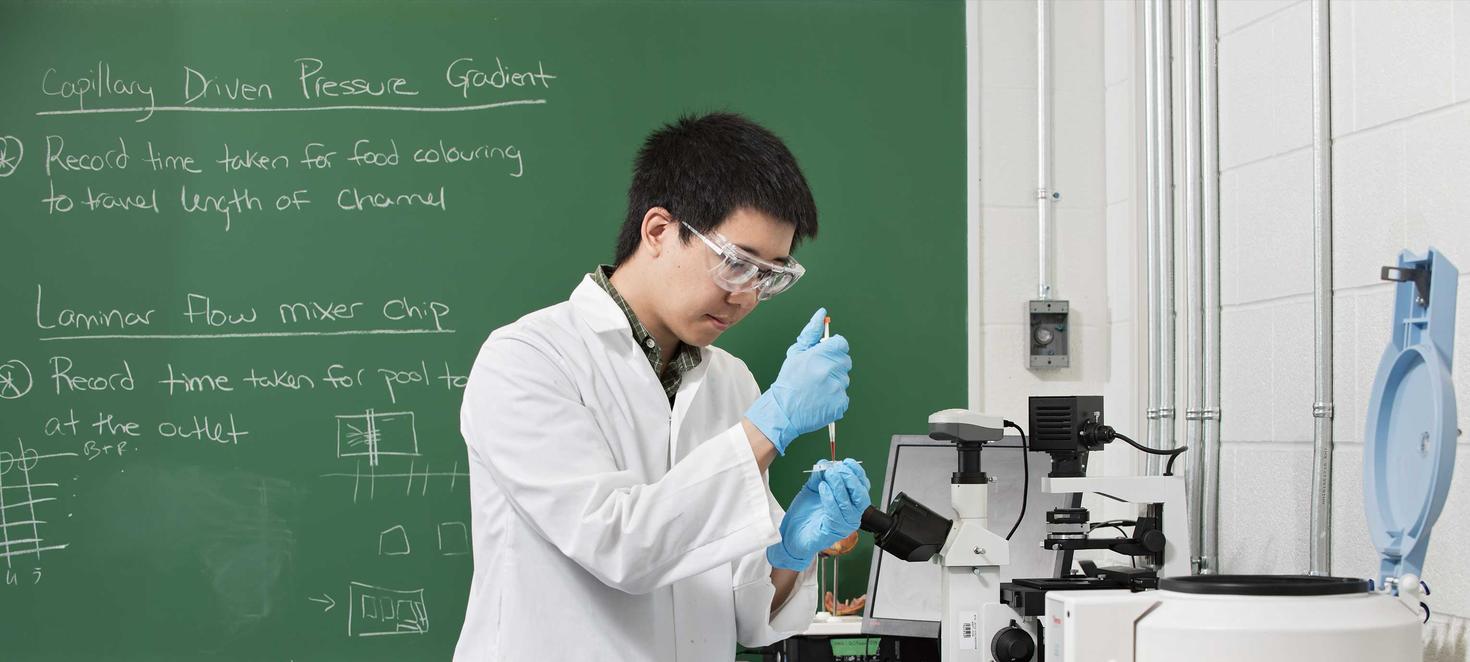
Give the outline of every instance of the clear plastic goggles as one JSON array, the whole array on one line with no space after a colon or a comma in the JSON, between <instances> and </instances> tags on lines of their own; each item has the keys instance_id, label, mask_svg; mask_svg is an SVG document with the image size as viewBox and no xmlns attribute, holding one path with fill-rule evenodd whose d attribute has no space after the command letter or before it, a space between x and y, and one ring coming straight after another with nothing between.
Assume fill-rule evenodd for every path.
<instances>
[{"instance_id":1,"label":"clear plastic goggles","mask_svg":"<svg viewBox=\"0 0 1470 662\"><path fill-rule=\"evenodd\" d=\"M735 293L758 291L758 300L766 300L788 289L805 274L805 269L793 259L782 265L764 260L735 245L717 232L710 232L708 237L681 220L683 226L706 244L719 260L708 270L716 284L728 292Z\"/></svg>"}]
</instances>

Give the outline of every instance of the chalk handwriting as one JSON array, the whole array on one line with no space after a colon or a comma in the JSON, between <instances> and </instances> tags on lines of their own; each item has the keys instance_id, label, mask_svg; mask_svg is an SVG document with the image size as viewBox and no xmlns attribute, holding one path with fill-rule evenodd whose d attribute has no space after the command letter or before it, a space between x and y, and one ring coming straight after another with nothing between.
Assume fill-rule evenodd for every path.
<instances>
[{"instance_id":1,"label":"chalk handwriting","mask_svg":"<svg viewBox=\"0 0 1470 662\"><path fill-rule=\"evenodd\" d=\"M496 67L488 72L474 68L474 58L457 58L449 64L445 72L445 78L450 86L460 91L462 97L467 99L472 88L489 87L499 89L510 87L550 87L549 81L558 78L554 75L547 74L542 63L538 61L535 71L513 71L506 68L499 57L495 57Z\"/></svg>"},{"instance_id":2,"label":"chalk handwriting","mask_svg":"<svg viewBox=\"0 0 1470 662\"><path fill-rule=\"evenodd\" d=\"M362 78L330 79L321 73L325 66L324 60L309 57L295 59L300 68L298 77L303 95L307 100L328 97L336 97L364 95L378 97L385 96L416 96L418 92L409 88L407 80L401 77L389 77L385 79L372 81Z\"/></svg>"},{"instance_id":3,"label":"chalk handwriting","mask_svg":"<svg viewBox=\"0 0 1470 662\"><path fill-rule=\"evenodd\" d=\"M146 98L147 114L138 121L142 121L151 117L156 104L153 85L114 75L110 62L98 61L96 66L81 76L70 78L58 73L55 68L47 68L41 78L42 93L47 96L58 97L66 100L75 99L77 110L86 109L89 100L99 101L111 96L126 97L130 101Z\"/></svg>"},{"instance_id":4,"label":"chalk handwriting","mask_svg":"<svg viewBox=\"0 0 1470 662\"><path fill-rule=\"evenodd\" d=\"M230 100L255 101L274 98L271 86L266 83L247 83L236 77L232 82L222 83L200 71L188 66L184 66L184 83L183 88L186 105L214 96L222 96Z\"/></svg>"}]
</instances>

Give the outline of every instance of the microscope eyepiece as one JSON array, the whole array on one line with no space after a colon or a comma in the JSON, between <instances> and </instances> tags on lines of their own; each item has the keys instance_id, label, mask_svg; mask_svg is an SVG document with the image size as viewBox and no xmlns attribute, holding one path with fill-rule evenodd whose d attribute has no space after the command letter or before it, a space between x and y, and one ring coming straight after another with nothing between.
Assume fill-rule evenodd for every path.
<instances>
[{"instance_id":1,"label":"microscope eyepiece","mask_svg":"<svg viewBox=\"0 0 1470 662\"><path fill-rule=\"evenodd\" d=\"M863 514L860 525L862 529L873 534L876 546L901 559L912 562L927 561L940 551L949 533L953 523L901 492L893 498L889 514L870 506Z\"/></svg>"}]
</instances>

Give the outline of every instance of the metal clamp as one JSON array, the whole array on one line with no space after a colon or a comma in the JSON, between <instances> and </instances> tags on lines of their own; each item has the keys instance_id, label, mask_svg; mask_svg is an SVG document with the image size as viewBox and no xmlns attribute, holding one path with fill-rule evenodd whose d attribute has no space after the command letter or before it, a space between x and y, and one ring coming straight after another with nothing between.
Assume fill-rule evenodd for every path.
<instances>
[{"instance_id":1,"label":"metal clamp","mask_svg":"<svg viewBox=\"0 0 1470 662\"><path fill-rule=\"evenodd\" d=\"M1146 410L1146 418L1149 420L1155 420L1161 417L1159 415L1160 409L1151 408Z\"/></svg>"},{"instance_id":2,"label":"metal clamp","mask_svg":"<svg viewBox=\"0 0 1470 662\"><path fill-rule=\"evenodd\" d=\"M1415 287L1416 302L1422 306L1427 305L1430 296L1431 276L1429 268L1408 268L1388 266L1383 266L1380 272L1380 279L1393 282L1412 282Z\"/></svg>"},{"instance_id":3,"label":"metal clamp","mask_svg":"<svg viewBox=\"0 0 1470 662\"><path fill-rule=\"evenodd\" d=\"M1219 420L1221 411L1217 408L1204 408L1202 409L1187 409L1185 413L1185 419L1191 421L1215 420Z\"/></svg>"},{"instance_id":4,"label":"metal clamp","mask_svg":"<svg viewBox=\"0 0 1470 662\"><path fill-rule=\"evenodd\" d=\"M1171 419L1171 420L1175 418L1175 408L1161 408L1158 410L1158 418L1163 419Z\"/></svg>"},{"instance_id":5,"label":"metal clamp","mask_svg":"<svg viewBox=\"0 0 1470 662\"><path fill-rule=\"evenodd\" d=\"M1312 414L1314 418L1323 418L1330 419L1334 418L1335 412L1334 404L1330 402L1318 402L1313 404Z\"/></svg>"}]
</instances>

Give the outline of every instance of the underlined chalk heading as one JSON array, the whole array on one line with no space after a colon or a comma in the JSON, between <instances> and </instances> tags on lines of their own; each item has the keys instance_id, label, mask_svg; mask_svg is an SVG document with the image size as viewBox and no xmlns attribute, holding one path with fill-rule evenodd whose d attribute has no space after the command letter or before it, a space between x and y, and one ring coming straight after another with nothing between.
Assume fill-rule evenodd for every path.
<instances>
[{"instance_id":1,"label":"underlined chalk heading","mask_svg":"<svg viewBox=\"0 0 1470 662\"><path fill-rule=\"evenodd\" d=\"M349 98L403 101L419 95L422 90L448 92L465 100L506 92L522 93L549 89L557 76L546 71L544 62L508 64L496 56L493 67L464 56L451 61L442 72L442 82L435 78L429 87L405 76L343 73L337 67L329 71L326 61L309 56L293 60L294 83L282 86L267 79L246 79L207 72L182 64L171 96L164 96L158 83L115 70L110 61L100 60L86 70L66 72L51 66L40 77L41 93L49 100L58 100L67 107L36 111L37 116L117 114L142 114L135 122L145 122L158 112L203 112L207 113L345 111L427 112L437 113L478 111L548 103L546 98L518 98L459 105L410 104L398 103L370 104L323 103ZM301 105L280 105L294 98L308 103ZM160 103L160 97L177 99L182 103ZM287 88L300 88L295 92L283 92Z\"/></svg>"}]
</instances>

